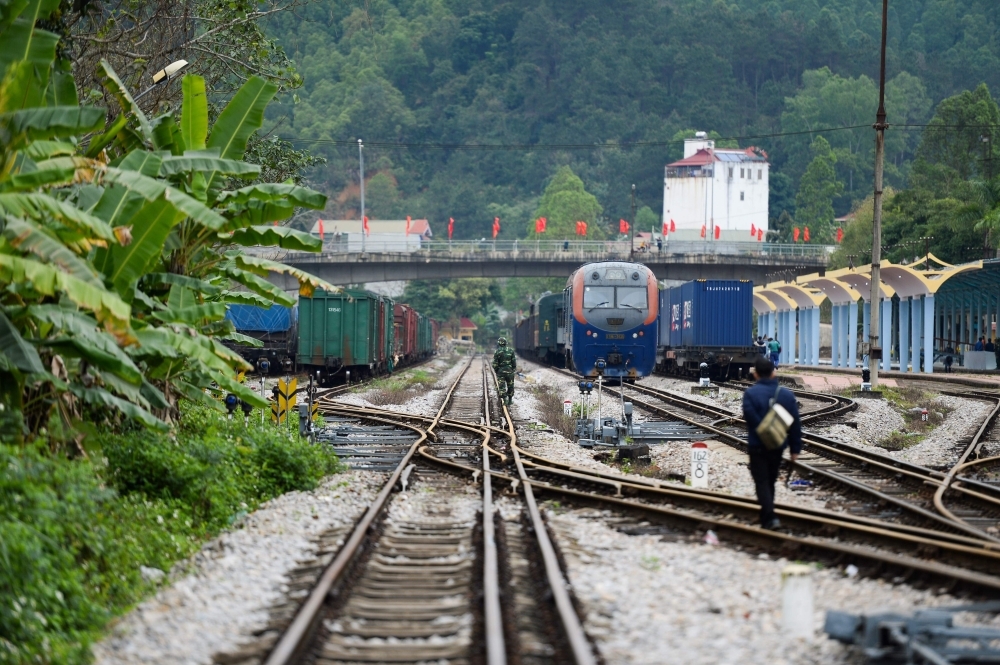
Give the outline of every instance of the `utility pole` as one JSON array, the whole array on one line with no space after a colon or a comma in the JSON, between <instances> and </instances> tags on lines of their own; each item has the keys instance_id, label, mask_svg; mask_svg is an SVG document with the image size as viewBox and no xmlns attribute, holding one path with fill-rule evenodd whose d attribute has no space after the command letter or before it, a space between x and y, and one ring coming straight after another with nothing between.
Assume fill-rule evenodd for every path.
<instances>
[{"instance_id":1,"label":"utility pole","mask_svg":"<svg viewBox=\"0 0 1000 665\"><path fill-rule=\"evenodd\" d=\"M883 0L882 17L879 104L874 128L876 132L874 188L873 236L872 247L870 308L869 355L872 388L878 388L878 369L883 351L879 344L879 330L881 307L880 297L881 293L880 283L881 239L885 131L887 127L885 105L886 53L888 0Z\"/></svg>"},{"instance_id":2,"label":"utility pole","mask_svg":"<svg viewBox=\"0 0 1000 665\"><path fill-rule=\"evenodd\" d=\"M363 147L362 139L358 139L360 170L360 195L361 217L362 227L361 231L362 237L362 254L365 254L365 245L366 235L364 227L365 211L365 191L364 176L365 172L364 168Z\"/></svg>"},{"instance_id":3,"label":"utility pole","mask_svg":"<svg viewBox=\"0 0 1000 665\"><path fill-rule=\"evenodd\" d=\"M629 228L630 234L630 260L633 260L634 246L634 233L636 213L636 205L635 198L636 188L635 184L632 184L631 189L631 223Z\"/></svg>"}]
</instances>

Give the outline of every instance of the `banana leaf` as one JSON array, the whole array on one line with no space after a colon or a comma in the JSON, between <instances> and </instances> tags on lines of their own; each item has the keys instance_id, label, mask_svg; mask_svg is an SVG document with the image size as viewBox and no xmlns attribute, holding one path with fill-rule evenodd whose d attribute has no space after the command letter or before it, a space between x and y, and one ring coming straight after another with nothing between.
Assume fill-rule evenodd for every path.
<instances>
[{"instance_id":1,"label":"banana leaf","mask_svg":"<svg viewBox=\"0 0 1000 665\"><path fill-rule=\"evenodd\" d=\"M289 227L279 226L278 227L263 225L239 229L231 233L220 234L220 240L239 245L251 247L260 246L274 246L289 250L298 251L318 252L322 250L322 242L319 238L312 235Z\"/></svg>"},{"instance_id":2,"label":"banana leaf","mask_svg":"<svg viewBox=\"0 0 1000 665\"><path fill-rule=\"evenodd\" d=\"M221 297L221 301L230 304L240 304L256 306L267 309L272 306L273 302L269 299L255 293L244 291L224 291Z\"/></svg>"},{"instance_id":3,"label":"banana leaf","mask_svg":"<svg viewBox=\"0 0 1000 665\"><path fill-rule=\"evenodd\" d=\"M289 275L295 278L299 284L299 294L310 298L315 289L320 289L333 293L341 292L340 288L297 268L261 257L253 257L240 254L234 256L237 267L248 270L265 277L272 272ZM232 254L227 252L227 256Z\"/></svg>"},{"instance_id":4,"label":"banana leaf","mask_svg":"<svg viewBox=\"0 0 1000 665\"><path fill-rule=\"evenodd\" d=\"M0 193L0 208L13 215L43 220L49 217L54 218L65 226L71 228L89 238L98 238L112 243L116 240L112 227L99 217L43 193L9 193Z\"/></svg>"},{"instance_id":5,"label":"banana leaf","mask_svg":"<svg viewBox=\"0 0 1000 665\"><path fill-rule=\"evenodd\" d=\"M37 140L28 144L22 152L33 160L40 160L50 158L54 156L62 156L75 154L77 148L74 144L62 141L44 140Z\"/></svg>"},{"instance_id":6,"label":"banana leaf","mask_svg":"<svg viewBox=\"0 0 1000 665\"><path fill-rule=\"evenodd\" d=\"M156 312L151 316L166 323L181 323L194 326L200 326L210 322L224 319L226 310L224 303L207 303L174 309L170 308Z\"/></svg>"},{"instance_id":7,"label":"banana leaf","mask_svg":"<svg viewBox=\"0 0 1000 665\"><path fill-rule=\"evenodd\" d=\"M323 209L327 201L326 195L305 187L287 183L264 183L252 185L235 190L225 191L218 196L217 201L238 208L244 206L250 201L273 202L288 202L295 206L304 207L312 209Z\"/></svg>"},{"instance_id":8,"label":"banana leaf","mask_svg":"<svg viewBox=\"0 0 1000 665\"><path fill-rule=\"evenodd\" d=\"M205 83L204 77L194 75L186 75L182 82L183 96L181 122L181 131L186 148L190 150L205 150L208 131L208 108Z\"/></svg>"},{"instance_id":9,"label":"banana leaf","mask_svg":"<svg viewBox=\"0 0 1000 665\"><path fill-rule=\"evenodd\" d=\"M262 126L264 110L277 92L278 86L257 76L252 76L239 90L229 102L214 124L206 145L210 148L218 148L221 158L241 160L245 154L247 142L252 134ZM214 173L207 178L210 188L215 178Z\"/></svg>"},{"instance_id":10,"label":"banana leaf","mask_svg":"<svg viewBox=\"0 0 1000 665\"><path fill-rule=\"evenodd\" d=\"M51 296L62 294L81 308L94 312L99 322L121 343L130 343L134 338L130 326L131 308L115 293L93 285L61 271L56 267L30 259L0 253L0 281L29 284L41 294Z\"/></svg>"},{"instance_id":11,"label":"banana leaf","mask_svg":"<svg viewBox=\"0 0 1000 665\"><path fill-rule=\"evenodd\" d=\"M250 271L240 269L235 266L235 262L228 262L218 269L226 276L275 304L291 307L295 304L295 299L277 286Z\"/></svg>"},{"instance_id":12,"label":"banana leaf","mask_svg":"<svg viewBox=\"0 0 1000 665\"><path fill-rule=\"evenodd\" d=\"M263 348L263 342L255 338L236 332L231 332L220 337L222 339L246 346L257 348Z\"/></svg>"},{"instance_id":13,"label":"banana leaf","mask_svg":"<svg viewBox=\"0 0 1000 665\"><path fill-rule=\"evenodd\" d=\"M195 171L207 173L217 173L237 176L245 178L255 176L260 173L260 166L238 160L217 158L206 156L191 155L190 153L165 158L159 172L160 177L167 177Z\"/></svg>"},{"instance_id":14,"label":"banana leaf","mask_svg":"<svg viewBox=\"0 0 1000 665\"><path fill-rule=\"evenodd\" d=\"M138 122L145 141L151 144L153 140L151 126L148 119L134 100L127 88L122 82L113 68L103 57L98 66L98 78L103 87L116 99L124 112L132 114Z\"/></svg>"},{"instance_id":15,"label":"banana leaf","mask_svg":"<svg viewBox=\"0 0 1000 665\"><path fill-rule=\"evenodd\" d=\"M163 197L144 206L131 218L132 226L132 242L126 246L117 245L105 250L99 250L94 258L94 263L114 285L119 293L131 292L131 284L147 272L153 262L161 257L164 245L170 232L181 217L172 204Z\"/></svg>"},{"instance_id":16,"label":"banana leaf","mask_svg":"<svg viewBox=\"0 0 1000 665\"><path fill-rule=\"evenodd\" d=\"M162 272L145 274L140 281L140 285L145 288L154 288L166 286L177 285L190 289L205 296L213 296L218 295L223 292L222 288L204 280L184 275Z\"/></svg>"},{"instance_id":17,"label":"banana leaf","mask_svg":"<svg viewBox=\"0 0 1000 665\"><path fill-rule=\"evenodd\" d=\"M129 356L109 335L98 329L96 321L87 315L58 305L34 305L27 309L28 315L35 320L52 325L56 335L40 340L40 344L54 348L74 350L72 355L86 359L99 369L111 372L132 384L139 385L142 379L142 375Z\"/></svg>"},{"instance_id":18,"label":"banana leaf","mask_svg":"<svg viewBox=\"0 0 1000 665\"><path fill-rule=\"evenodd\" d=\"M0 311L0 354L6 359L6 364L26 373L39 373L44 372L45 368L35 348L23 338L18 330L1 309Z\"/></svg>"},{"instance_id":19,"label":"banana leaf","mask_svg":"<svg viewBox=\"0 0 1000 665\"><path fill-rule=\"evenodd\" d=\"M3 235L11 246L23 252L33 254L43 261L57 266L67 273L99 288L103 288L103 284L89 262L77 256L64 244L41 229L33 222L8 215L3 231Z\"/></svg>"},{"instance_id":20,"label":"banana leaf","mask_svg":"<svg viewBox=\"0 0 1000 665\"><path fill-rule=\"evenodd\" d=\"M163 432L168 431L170 427L144 409L128 401L115 396L101 388L87 388L78 384L70 385L70 391L85 402L96 407L107 407L117 410L130 419L135 420L149 428Z\"/></svg>"},{"instance_id":21,"label":"banana leaf","mask_svg":"<svg viewBox=\"0 0 1000 665\"><path fill-rule=\"evenodd\" d=\"M200 202L165 182L150 178L136 172L109 167L104 174L104 180L109 183L116 184L140 195L148 201L152 201L162 196L174 206L178 211L182 212L195 222L211 230L218 231L226 224L226 219Z\"/></svg>"}]
</instances>

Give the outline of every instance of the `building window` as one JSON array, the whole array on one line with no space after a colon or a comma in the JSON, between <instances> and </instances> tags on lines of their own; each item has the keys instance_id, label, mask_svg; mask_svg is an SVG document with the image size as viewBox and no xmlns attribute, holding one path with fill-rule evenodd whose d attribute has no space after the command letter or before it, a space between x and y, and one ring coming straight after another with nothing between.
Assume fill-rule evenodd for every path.
<instances>
[{"instance_id":1,"label":"building window","mask_svg":"<svg viewBox=\"0 0 1000 665\"><path fill-rule=\"evenodd\" d=\"M740 200L743 201L744 201L744 192L740 192Z\"/></svg>"},{"instance_id":2,"label":"building window","mask_svg":"<svg viewBox=\"0 0 1000 665\"><path fill-rule=\"evenodd\" d=\"M762 173L763 173L762 169L759 169L758 172L758 180L762 180Z\"/></svg>"},{"instance_id":3,"label":"building window","mask_svg":"<svg viewBox=\"0 0 1000 665\"><path fill-rule=\"evenodd\" d=\"M729 179L732 179L733 177L734 171L733 167L730 167L728 170L728 175Z\"/></svg>"},{"instance_id":4,"label":"building window","mask_svg":"<svg viewBox=\"0 0 1000 665\"><path fill-rule=\"evenodd\" d=\"M741 179L744 178L745 178L745 169L743 168L741 168Z\"/></svg>"}]
</instances>

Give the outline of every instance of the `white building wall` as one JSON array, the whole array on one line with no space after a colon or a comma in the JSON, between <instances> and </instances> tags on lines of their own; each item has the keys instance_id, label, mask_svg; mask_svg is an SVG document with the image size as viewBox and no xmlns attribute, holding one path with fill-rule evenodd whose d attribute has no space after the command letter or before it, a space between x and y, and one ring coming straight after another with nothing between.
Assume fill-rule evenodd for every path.
<instances>
[{"instance_id":1,"label":"white building wall","mask_svg":"<svg viewBox=\"0 0 1000 665\"><path fill-rule=\"evenodd\" d=\"M768 165L763 162L729 162L715 161L711 177L664 177L664 196L663 221L668 224L672 218L682 237L689 238L694 230L699 237L702 226L706 225L706 235L710 237L713 224L721 228L723 236L729 239L742 239L738 232L743 232L748 241L751 227L768 230L768 207L769 173Z\"/></svg>"}]
</instances>

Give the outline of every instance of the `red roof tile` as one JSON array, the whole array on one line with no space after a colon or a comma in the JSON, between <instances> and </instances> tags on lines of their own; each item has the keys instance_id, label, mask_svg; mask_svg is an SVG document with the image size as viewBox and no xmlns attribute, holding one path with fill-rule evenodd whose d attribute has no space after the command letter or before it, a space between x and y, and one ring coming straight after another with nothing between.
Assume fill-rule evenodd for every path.
<instances>
[{"instance_id":1,"label":"red roof tile","mask_svg":"<svg viewBox=\"0 0 1000 665\"><path fill-rule=\"evenodd\" d=\"M461 317L460 322L460 328L465 328L478 329L478 325L477 327L469 318L465 317Z\"/></svg>"}]
</instances>

